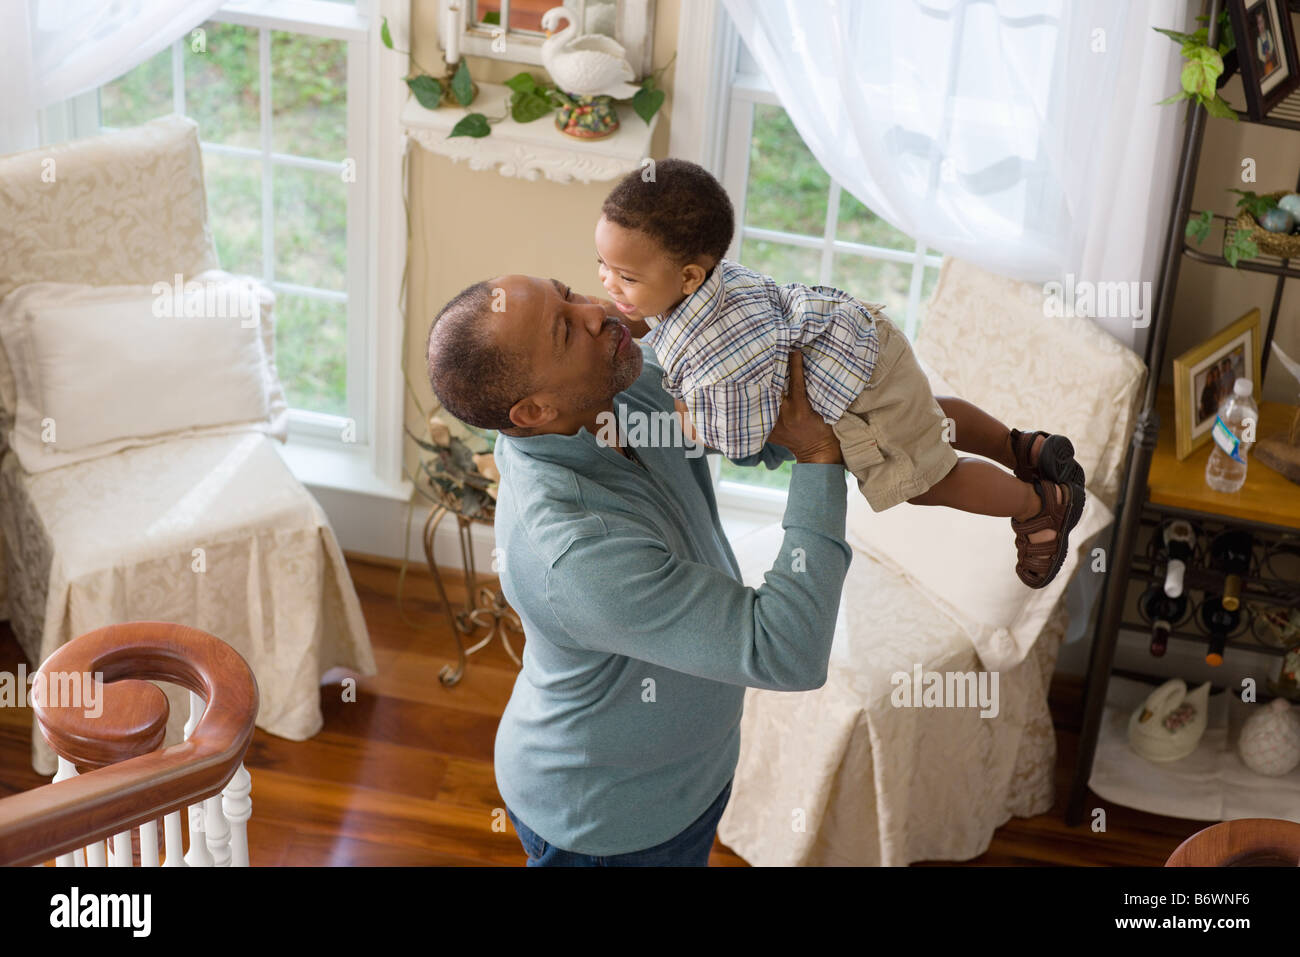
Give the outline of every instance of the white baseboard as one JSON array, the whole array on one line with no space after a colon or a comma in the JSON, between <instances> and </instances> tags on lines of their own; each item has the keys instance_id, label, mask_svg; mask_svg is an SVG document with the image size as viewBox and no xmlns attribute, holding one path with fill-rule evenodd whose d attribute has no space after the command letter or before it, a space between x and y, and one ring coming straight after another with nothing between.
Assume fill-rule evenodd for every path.
<instances>
[{"instance_id":1,"label":"white baseboard","mask_svg":"<svg viewBox=\"0 0 1300 957\"><path fill-rule=\"evenodd\" d=\"M325 510L342 549L400 560L404 557L403 544L408 508L410 512L410 525L405 556L418 566L425 563L421 533L430 508L421 498L411 506L392 498L308 485L309 490ZM437 565L460 569L462 562L455 519L448 515L441 522L435 534L434 554ZM476 569L481 573L490 571L495 540L494 529L489 525L474 523L470 529Z\"/></svg>"}]
</instances>

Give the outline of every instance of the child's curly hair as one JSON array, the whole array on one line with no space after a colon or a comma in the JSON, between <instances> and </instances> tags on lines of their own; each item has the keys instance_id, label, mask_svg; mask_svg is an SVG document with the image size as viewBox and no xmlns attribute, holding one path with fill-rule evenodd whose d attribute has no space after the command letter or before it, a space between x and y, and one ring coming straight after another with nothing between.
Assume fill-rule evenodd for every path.
<instances>
[{"instance_id":1,"label":"child's curly hair","mask_svg":"<svg viewBox=\"0 0 1300 957\"><path fill-rule=\"evenodd\" d=\"M706 258L715 263L725 256L734 232L734 210L726 191L714 176L696 163L667 157L628 174L614 188L602 204L602 213L610 221L629 229L641 230L655 240L675 262L686 263Z\"/></svg>"}]
</instances>

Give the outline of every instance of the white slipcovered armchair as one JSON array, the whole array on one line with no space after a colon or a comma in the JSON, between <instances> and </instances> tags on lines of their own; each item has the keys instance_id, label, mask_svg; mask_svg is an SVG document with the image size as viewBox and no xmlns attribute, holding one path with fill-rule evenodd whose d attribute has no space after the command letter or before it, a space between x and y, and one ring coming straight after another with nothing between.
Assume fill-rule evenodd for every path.
<instances>
[{"instance_id":1,"label":"white slipcovered armchair","mask_svg":"<svg viewBox=\"0 0 1300 957\"><path fill-rule=\"evenodd\" d=\"M287 410L274 363L273 294L249 278L238 281L257 292L255 331L226 333L196 326L180 334L199 347L181 351L140 312L139 301L156 282L235 282L220 270L208 220L197 125L174 115L134 128L0 158L0 491L1 605L32 668L79 634L114 623L147 619L172 621L212 633L233 646L250 664L260 688L259 728L298 741L314 735L322 726L319 679L335 665L374 675L375 664L360 606L327 515L281 460L271 441L286 438ZM172 708L166 744L182 740L188 693L164 684ZM33 766L43 774L55 772L54 753L33 729ZM57 422L58 442L35 437L42 422ZM192 374L193 386L163 391L157 384Z\"/></svg>"},{"instance_id":2,"label":"white slipcovered armchair","mask_svg":"<svg viewBox=\"0 0 1300 957\"><path fill-rule=\"evenodd\" d=\"M1110 520L1145 371L1138 357L1084 318L1047 318L1042 287L995 276L950 258L944 264L915 347L936 393L969 400L1015 428L1063 433L1071 437L1087 477L1088 505L1071 537L1072 553L1055 582L1038 592L1021 585L1014 572L1015 548L1008 520L906 504L874 514L851 483L847 538L853 547L826 684L812 692L790 693L748 689L740 755L731 799L719 825L718 838L754 865L903 865L920 860L966 860L985 852L995 830L1009 819L1048 812L1054 803L1055 736L1047 702L1048 687L1067 622L1065 592L1072 575L1093 576L1089 550ZM894 676L917 672L987 674L985 687L996 690L996 713L982 718L980 707L899 707ZM778 550L782 530L774 526L754 533L736 547L747 584L758 585Z\"/></svg>"}]
</instances>

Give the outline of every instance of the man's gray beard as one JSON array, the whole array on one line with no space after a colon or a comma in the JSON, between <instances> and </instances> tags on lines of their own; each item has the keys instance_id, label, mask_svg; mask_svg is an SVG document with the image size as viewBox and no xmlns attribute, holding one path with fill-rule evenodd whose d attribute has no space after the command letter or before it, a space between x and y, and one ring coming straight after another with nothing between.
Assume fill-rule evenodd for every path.
<instances>
[{"instance_id":1,"label":"man's gray beard","mask_svg":"<svg viewBox=\"0 0 1300 957\"><path fill-rule=\"evenodd\" d=\"M627 390L638 378L643 368L643 357L640 349L635 340L630 340L627 359L616 366L614 381L614 394Z\"/></svg>"},{"instance_id":2,"label":"man's gray beard","mask_svg":"<svg viewBox=\"0 0 1300 957\"><path fill-rule=\"evenodd\" d=\"M589 391L582 393L572 393L567 396L565 404L570 410L602 408L606 408L616 394L625 391L633 385L643 370L643 357L639 348L633 340L629 345L629 354L621 361L614 366L611 377L604 386L598 387L593 386Z\"/></svg>"}]
</instances>

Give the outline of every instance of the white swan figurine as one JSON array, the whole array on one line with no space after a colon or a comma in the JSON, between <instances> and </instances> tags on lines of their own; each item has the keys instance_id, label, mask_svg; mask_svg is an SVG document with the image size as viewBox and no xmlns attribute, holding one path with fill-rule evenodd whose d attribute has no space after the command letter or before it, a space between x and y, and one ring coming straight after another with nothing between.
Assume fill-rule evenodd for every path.
<instances>
[{"instance_id":1,"label":"white swan figurine","mask_svg":"<svg viewBox=\"0 0 1300 957\"><path fill-rule=\"evenodd\" d=\"M1135 752L1150 761L1159 763L1178 760L1191 754L1196 748L1207 727L1208 711L1208 697L1211 685L1208 681L1190 692L1182 679L1174 678L1167 681L1149 694L1144 703L1132 713L1128 727L1129 742Z\"/></svg>"},{"instance_id":2,"label":"white swan figurine","mask_svg":"<svg viewBox=\"0 0 1300 957\"><path fill-rule=\"evenodd\" d=\"M576 96L609 96L615 99L631 98L639 88L630 81L636 80L633 68L627 60L625 48L611 37L600 34L577 35L577 17L571 10L562 6L548 10L542 17L541 26L549 34L540 51L543 64L561 91ZM552 33L561 19L568 20L568 26L558 34Z\"/></svg>"}]
</instances>

